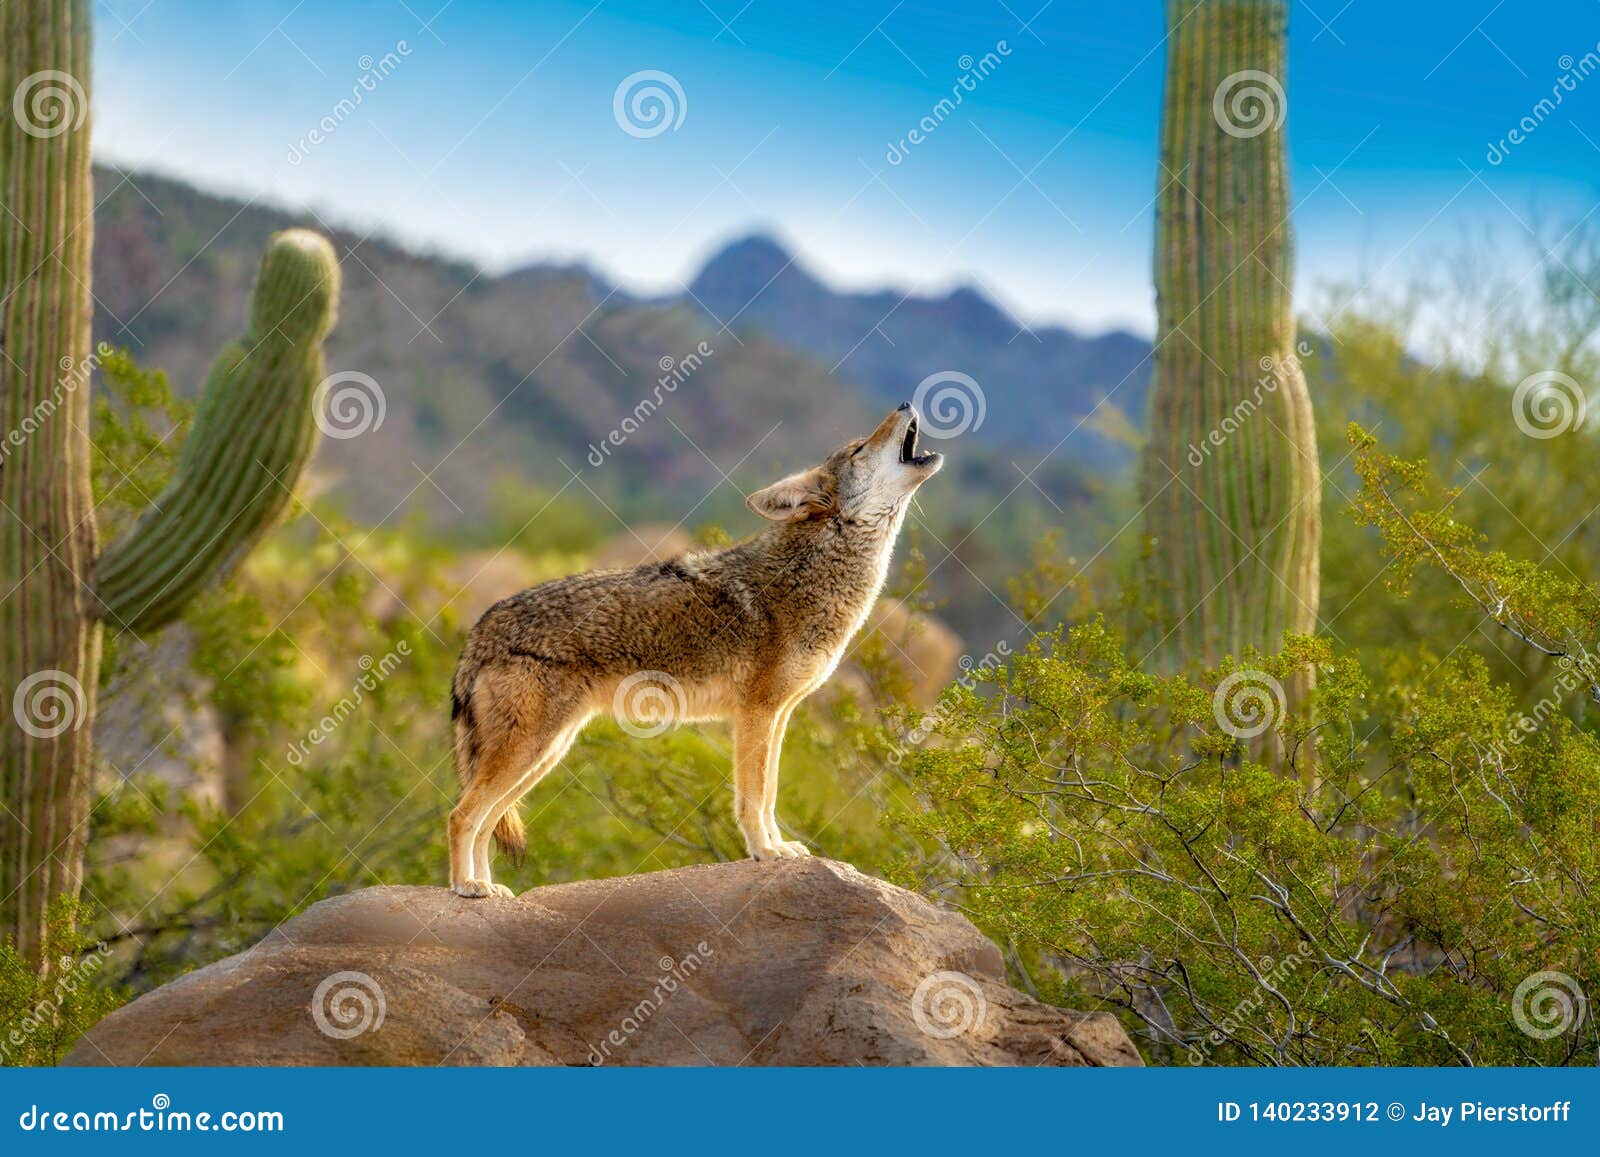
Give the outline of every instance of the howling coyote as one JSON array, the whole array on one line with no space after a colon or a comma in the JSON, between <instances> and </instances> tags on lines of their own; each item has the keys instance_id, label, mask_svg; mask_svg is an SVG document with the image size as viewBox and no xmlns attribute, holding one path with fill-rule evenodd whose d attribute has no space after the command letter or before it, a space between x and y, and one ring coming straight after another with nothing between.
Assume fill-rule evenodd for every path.
<instances>
[{"instance_id":1,"label":"howling coyote","mask_svg":"<svg viewBox=\"0 0 1600 1157\"><path fill-rule=\"evenodd\" d=\"M453 679L455 756L464 791L448 822L451 890L462 897L510 896L509 888L491 882L490 833L503 850L520 856L526 842L517 802L560 761L588 720L603 712L621 713L642 679L673 703L672 722L728 719L733 725L735 815L751 855L759 860L809 855L803 844L784 839L775 820L779 752L787 721L797 704L827 680L879 594L910 496L942 465L938 453L917 453L918 415L908 402L891 413L868 438L851 441L814 468L787 477L749 496L749 509L774 524L738 545L629 569L581 574L533 587L491 606L471 631Z\"/></svg>"}]
</instances>

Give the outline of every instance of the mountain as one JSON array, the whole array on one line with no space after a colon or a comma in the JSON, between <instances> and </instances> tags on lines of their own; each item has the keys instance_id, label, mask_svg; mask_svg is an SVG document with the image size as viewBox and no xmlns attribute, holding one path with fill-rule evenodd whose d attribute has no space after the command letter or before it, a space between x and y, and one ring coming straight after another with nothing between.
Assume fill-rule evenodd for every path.
<instances>
[{"instance_id":1,"label":"mountain","mask_svg":"<svg viewBox=\"0 0 1600 1157\"><path fill-rule=\"evenodd\" d=\"M927 376L952 371L970 376L982 391L985 411L980 431L991 443L1043 453L1060 445L1065 456L1102 467L1126 462L1126 448L1104 438L1086 419L1104 401L1136 424L1142 424L1150 370L1150 342L1122 331L1087 338L1061 327L1027 328L976 290L964 286L942 297L919 297L887 290L847 294L829 289L774 240L758 235L733 242L710 259L689 287L689 299L712 320L740 332L760 332L813 357L841 377L857 383L878 406L903 401Z\"/></svg>"},{"instance_id":2,"label":"mountain","mask_svg":"<svg viewBox=\"0 0 1600 1157\"><path fill-rule=\"evenodd\" d=\"M580 267L539 267L496 278L459 261L423 254L328 223L311 212L289 212L204 194L177 181L99 169L94 270L96 338L129 347L142 365L167 370L179 393L195 393L216 351L243 330L254 267L271 232L302 224L329 234L340 257L344 283L338 324L328 344L328 369L362 373L377 381L384 403L383 423L356 438L324 439L315 464L354 515L383 520L399 508L449 523L485 511L499 476L584 498L587 488L626 514L680 515L736 469L750 486L840 443L869 425L878 406L809 358L761 334L722 335L682 304L634 302ZM606 534L622 529L607 517Z\"/></svg>"},{"instance_id":3,"label":"mountain","mask_svg":"<svg viewBox=\"0 0 1600 1157\"><path fill-rule=\"evenodd\" d=\"M768 240L749 239L718 253L683 296L666 300L634 299L583 266L538 265L501 275L329 223L317 214L209 195L176 180L98 168L94 260L95 338L128 348L143 367L166 370L179 394L195 394L217 350L243 332L255 268L270 233L297 224L328 234L339 254L344 280L339 322L327 346L329 373L366 375L381 395L383 419L355 437L322 439L313 480L329 498L365 524L414 523L473 547L498 547L514 537L530 548L582 549L642 522L751 529L741 495L806 464L869 428L931 371L970 373L985 394L985 421L942 445L950 464L913 517L947 617L963 635L991 638L1016 626L996 596L1045 530L1059 526L1093 554L1103 542L1094 520L1111 516L1095 495L1096 475L1120 476L1127 451L1085 426L1045 461L1041 458L1108 391L1142 411L1144 344L1124 334L1082 339L1060 329L1024 333L1000 310L969 289L938 300L834 293Z\"/></svg>"}]
</instances>

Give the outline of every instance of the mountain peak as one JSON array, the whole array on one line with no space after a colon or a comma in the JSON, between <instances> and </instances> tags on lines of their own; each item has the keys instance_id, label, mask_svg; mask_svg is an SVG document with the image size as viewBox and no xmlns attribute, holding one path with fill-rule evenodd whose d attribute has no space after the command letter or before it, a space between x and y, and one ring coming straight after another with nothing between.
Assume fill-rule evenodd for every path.
<instances>
[{"instance_id":1,"label":"mountain peak","mask_svg":"<svg viewBox=\"0 0 1600 1157\"><path fill-rule=\"evenodd\" d=\"M822 287L777 240L766 234L752 234L727 244L707 261L690 287L696 296L706 301L735 299L742 303L750 301L781 280L784 293L823 293Z\"/></svg>"},{"instance_id":2,"label":"mountain peak","mask_svg":"<svg viewBox=\"0 0 1600 1157\"><path fill-rule=\"evenodd\" d=\"M963 284L952 290L940 303L952 316L956 323L980 327L986 330L1018 328L1008 314L989 297L970 285Z\"/></svg>"}]
</instances>

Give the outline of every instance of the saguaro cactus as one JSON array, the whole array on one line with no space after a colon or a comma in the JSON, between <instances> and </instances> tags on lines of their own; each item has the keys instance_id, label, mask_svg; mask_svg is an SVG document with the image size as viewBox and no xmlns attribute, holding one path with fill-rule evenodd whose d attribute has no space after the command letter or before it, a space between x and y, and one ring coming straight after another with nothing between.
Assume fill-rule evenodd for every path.
<instances>
[{"instance_id":1,"label":"saguaro cactus","mask_svg":"<svg viewBox=\"0 0 1600 1157\"><path fill-rule=\"evenodd\" d=\"M1276 651L1284 632L1314 630L1319 592L1320 485L1310 397L1298 362L1291 296L1292 256L1284 137L1286 12L1281 0L1171 0L1154 271L1158 302L1158 328L1149 437L1142 466L1147 530L1155 541L1153 560L1166 602L1168 661L1213 661L1249 646Z\"/></svg>"},{"instance_id":2,"label":"saguaro cactus","mask_svg":"<svg viewBox=\"0 0 1600 1157\"><path fill-rule=\"evenodd\" d=\"M340 275L331 246L316 234L295 230L275 236L260 267L248 333L218 356L172 485L110 550L98 556L90 478L89 379L96 362L90 344L93 191L90 164L90 44L87 0L0 0L0 94L7 100L0 123L0 354L0 685L12 714L0 746L0 937L13 936L24 952L36 952L48 900L79 889L90 798L90 746L102 629L146 631L173 619L198 589L237 561L284 509L315 440L312 397L323 374L321 341L332 326Z\"/></svg>"}]
</instances>

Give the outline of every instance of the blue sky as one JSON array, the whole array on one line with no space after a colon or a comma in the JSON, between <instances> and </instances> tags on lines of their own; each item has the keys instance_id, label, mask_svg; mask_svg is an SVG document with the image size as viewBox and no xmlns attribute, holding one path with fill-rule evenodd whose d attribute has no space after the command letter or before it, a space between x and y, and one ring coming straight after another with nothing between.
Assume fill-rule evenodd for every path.
<instances>
[{"instance_id":1,"label":"blue sky","mask_svg":"<svg viewBox=\"0 0 1600 1157\"><path fill-rule=\"evenodd\" d=\"M838 285L939 291L974 283L1027 320L1063 320L1087 328L1153 328L1150 262L1166 6L1156 0L796 3L773 0L602 0L601 4L472 0L96 0L96 149L101 160L185 177L204 187L292 206L500 269L536 260L584 260L631 289L673 291L718 243L757 227L778 234L815 271ZM1498 165L1485 156L1600 40L1600 2L1292 0L1287 91L1300 298L1307 305L1332 281L1399 286L1485 231L1512 244L1536 219L1575 220L1594 209L1600 188L1600 72L1579 82ZM612 101L622 79L645 69L670 74L683 92L681 124L643 139L619 128ZM885 155L964 74L963 59L998 51L1008 51L951 116L895 165ZM387 52L398 62L344 114L335 110ZM327 116L336 127L308 148L306 135Z\"/></svg>"}]
</instances>

